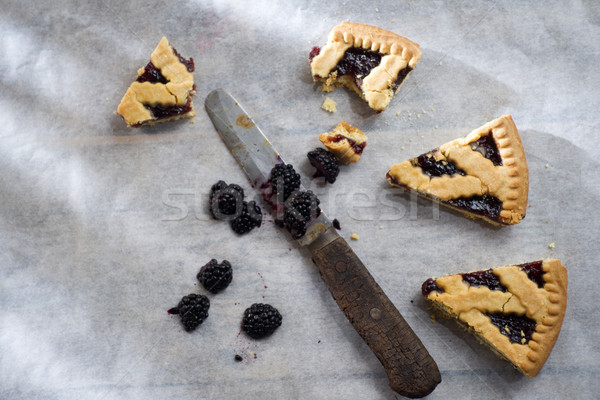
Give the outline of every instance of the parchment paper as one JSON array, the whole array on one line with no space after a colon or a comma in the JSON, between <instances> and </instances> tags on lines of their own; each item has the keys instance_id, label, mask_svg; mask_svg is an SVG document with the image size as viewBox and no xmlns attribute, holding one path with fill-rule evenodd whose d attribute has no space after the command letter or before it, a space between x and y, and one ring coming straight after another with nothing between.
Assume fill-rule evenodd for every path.
<instances>
[{"instance_id":1,"label":"parchment paper","mask_svg":"<svg viewBox=\"0 0 600 400\"><path fill-rule=\"evenodd\" d=\"M204 112L203 100L212 88L225 88L237 98L288 161L298 167L306 186L318 193L324 211L341 222L342 233L423 342L440 367L443 381L428 398L518 398L595 398L600 370L596 294L598 278L599 165L600 9L596 1L371 2L263 1L128 2L22 1L5 0L0 17L1 138L0 143L0 397L4 399L391 399L399 397L389 389L383 368L340 311L305 250L300 248L267 217L261 228L238 238L226 223L211 219L206 209L209 189L219 179L244 186L248 199L259 199ZM450 321L432 321L419 289L427 277L535 260L546 257L560 258L569 271L569 301L562 332L540 375L527 379ZM522 136L530 172L529 206L526 219L515 227L493 228L391 189L384 178L390 166L458 137L505 113L511 113ZM424 56L386 112L374 114L355 94L341 88L324 95L310 77L308 54L313 46L325 45L330 28L345 20L377 25L419 42ZM132 130L114 112L123 94L164 34L184 57L194 57L196 68L195 119ZM343 167L334 186L314 181L305 153L321 144L316 137L345 119L368 134L368 145L358 164ZM232 262L235 280L225 292L211 295L210 317L192 334L184 332L178 317L166 314L186 293L206 293L194 276L211 258ZM283 326L267 340L251 340L239 331L243 311L254 302L269 302L283 313ZM336 114L319 108L327 96L337 102Z\"/></svg>"}]
</instances>

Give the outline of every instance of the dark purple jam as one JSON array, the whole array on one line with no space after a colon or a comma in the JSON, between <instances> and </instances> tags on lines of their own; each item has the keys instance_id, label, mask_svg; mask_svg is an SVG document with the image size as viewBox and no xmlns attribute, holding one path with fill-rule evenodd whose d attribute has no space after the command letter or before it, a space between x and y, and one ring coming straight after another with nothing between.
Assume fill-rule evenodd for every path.
<instances>
[{"instance_id":1,"label":"dark purple jam","mask_svg":"<svg viewBox=\"0 0 600 400\"><path fill-rule=\"evenodd\" d=\"M462 175L466 175L466 173L457 167L454 163L443 160L436 160L432 152L430 152L421 155L411 160L412 165L416 167L420 167L424 173L431 177L438 177L443 175L447 175L451 176L457 174Z\"/></svg>"},{"instance_id":2,"label":"dark purple jam","mask_svg":"<svg viewBox=\"0 0 600 400\"><path fill-rule=\"evenodd\" d=\"M335 219L332 222L333 227L338 230L341 230L341 226L339 220Z\"/></svg>"},{"instance_id":3,"label":"dark purple jam","mask_svg":"<svg viewBox=\"0 0 600 400\"><path fill-rule=\"evenodd\" d=\"M381 53L357 47L350 47L345 53L342 59L338 63L335 69L338 73L338 76L345 75L350 75L354 77L355 81L359 81L370 73L372 69L379 65L382 57Z\"/></svg>"},{"instance_id":4,"label":"dark purple jam","mask_svg":"<svg viewBox=\"0 0 600 400\"><path fill-rule=\"evenodd\" d=\"M484 195L482 196L475 196L468 198L459 198L446 201L449 204L458 208L464 209L472 213L486 217L493 220L497 220L500 214L502 207L502 202L497 197L493 196Z\"/></svg>"},{"instance_id":5,"label":"dark purple jam","mask_svg":"<svg viewBox=\"0 0 600 400\"><path fill-rule=\"evenodd\" d=\"M348 137L339 134L330 139L333 142L339 142L343 140L347 140L351 147L357 155L358 154L362 154L363 151L366 146L366 141L359 144L359 143Z\"/></svg>"},{"instance_id":6,"label":"dark purple jam","mask_svg":"<svg viewBox=\"0 0 600 400\"><path fill-rule=\"evenodd\" d=\"M471 149L475 151L479 152L486 158L490 160L493 164L497 166L502 165L502 160L498 150L497 145L495 141L491 132L471 144Z\"/></svg>"},{"instance_id":7,"label":"dark purple jam","mask_svg":"<svg viewBox=\"0 0 600 400\"><path fill-rule=\"evenodd\" d=\"M313 47L309 55L309 59L312 63L313 58L320 54L320 47Z\"/></svg>"},{"instance_id":8,"label":"dark purple jam","mask_svg":"<svg viewBox=\"0 0 600 400\"><path fill-rule=\"evenodd\" d=\"M531 340L531 337L534 332L537 325L535 321L527 317L514 314L495 313L493 314L485 314L490 318L492 323L499 328L500 332L504 335L507 336L512 343L525 344Z\"/></svg>"},{"instance_id":9,"label":"dark purple jam","mask_svg":"<svg viewBox=\"0 0 600 400\"><path fill-rule=\"evenodd\" d=\"M436 291L442 293L445 291L439 287L434 279L430 278L429 277L422 285L422 296L427 297L432 291Z\"/></svg>"},{"instance_id":10,"label":"dark purple jam","mask_svg":"<svg viewBox=\"0 0 600 400\"><path fill-rule=\"evenodd\" d=\"M537 284L538 288L543 288L545 283L543 279L543 275L544 273L542 268L543 260L531 262L529 263L523 263L516 266L519 267L525 272L530 280Z\"/></svg>"},{"instance_id":11,"label":"dark purple jam","mask_svg":"<svg viewBox=\"0 0 600 400\"><path fill-rule=\"evenodd\" d=\"M173 51L174 53L178 58L181 63L185 65L189 73L194 72L195 67L194 64L193 58L190 57L189 60L188 60L184 58L177 52L175 48L173 48Z\"/></svg>"},{"instance_id":12,"label":"dark purple jam","mask_svg":"<svg viewBox=\"0 0 600 400\"><path fill-rule=\"evenodd\" d=\"M143 73L135 80L138 82L145 82L158 83L167 84L168 80L163 76L160 70L156 68L152 62L149 62L146 66Z\"/></svg>"},{"instance_id":13,"label":"dark purple jam","mask_svg":"<svg viewBox=\"0 0 600 400\"><path fill-rule=\"evenodd\" d=\"M463 281L472 286L483 286L488 288L491 290L499 290L503 292L507 292L507 288L503 285L501 283L498 277L494 274L492 268L487 270L461 274Z\"/></svg>"},{"instance_id":14,"label":"dark purple jam","mask_svg":"<svg viewBox=\"0 0 600 400\"><path fill-rule=\"evenodd\" d=\"M412 70L412 68L408 66L401 70L400 70L395 81L393 86L393 90L396 91L396 90L405 79Z\"/></svg>"},{"instance_id":15,"label":"dark purple jam","mask_svg":"<svg viewBox=\"0 0 600 400\"><path fill-rule=\"evenodd\" d=\"M183 105L168 106L154 105L155 106L145 105L145 106L152 114L156 119L164 119L183 114L190 112L192 108L191 97L188 97L187 102Z\"/></svg>"}]
</instances>

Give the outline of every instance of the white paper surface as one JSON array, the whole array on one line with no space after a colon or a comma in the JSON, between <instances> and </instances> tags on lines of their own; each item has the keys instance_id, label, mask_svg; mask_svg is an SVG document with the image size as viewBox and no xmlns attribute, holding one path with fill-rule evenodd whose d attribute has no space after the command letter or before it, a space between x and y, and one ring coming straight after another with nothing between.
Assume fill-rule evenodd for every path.
<instances>
[{"instance_id":1,"label":"white paper surface","mask_svg":"<svg viewBox=\"0 0 600 400\"><path fill-rule=\"evenodd\" d=\"M8 0L0 16L0 110L2 117L0 148L0 397L4 399L205 399L228 398L263 399L395 399L382 367L337 307L309 257L267 219L260 229L238 238L225 223L212 220L207 211L208 189L219 179L244 186L249 199L259 198L218 136L204 110L203 101L210 90L221 87L234 94L287 160L299 168L305 184L319 195L323 209L341 222L341 232L426 346L441 370L442 382L428 398L595 398L600 369L597 330L600 318L592 295L597 291L600 181L598 177L600 57L600 8L595 1L551 2L370 2L215 1L191 2L40 2ZM569 271L569 301L562 332L541 373L531 380L522 376L450 321L432 323L419 286L428 277L550 257L560 258ZM525 221L515 227L493 228L391 190L384 177L390 166L462 135L505 113L511 113L521 134L530 171L530 204ZM344 20L373 24L419 42L424 56L386 112L375 114L354 94L340 88L325 96L312 81L307 60L311 47L324 45L330 28ZM196 68L195 119L131 130L114 111L126 89L164 34L184 57L194 57ZM325 186L312 180L305 153L320 145L316 137L344 120L362 129L370 139L358 164L344 167L335 185ZM177 317L166 313L187 293L206 293L194 276L210 258L232 262L235 280L227 290L211 297L210 317L194 333L185 333ZM269 302L283 313L283 326L267 340L254 341L239 333L243 310L255 302ZM338 102L334 115L319 109L326 96Z\"/></svg>"}]
</instances>

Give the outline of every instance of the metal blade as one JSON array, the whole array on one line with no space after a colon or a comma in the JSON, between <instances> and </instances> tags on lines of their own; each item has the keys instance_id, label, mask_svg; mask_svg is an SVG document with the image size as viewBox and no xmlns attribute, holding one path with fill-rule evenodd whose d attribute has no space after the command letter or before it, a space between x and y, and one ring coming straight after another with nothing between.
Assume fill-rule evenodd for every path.
<instances>
[{"instance_id":1,"label":"metal blade","mask_svg":"<svg viewBox=\"0 0 600 400\"><path fill-rule=\"evenodd\" d=\"M243 169L254 187L262 192L269 178L272 168L278 163L284 162L280 155L253 120L233 97L223 89L217 89L210 92L205 101L205 107L216 129L224 142ZM333 225L323 211L319 217L312 221L306 232L298 241L301 245L309 245L327 229ZM306 189L302 186L301 191Z\"/></svg>"}]
</instances>

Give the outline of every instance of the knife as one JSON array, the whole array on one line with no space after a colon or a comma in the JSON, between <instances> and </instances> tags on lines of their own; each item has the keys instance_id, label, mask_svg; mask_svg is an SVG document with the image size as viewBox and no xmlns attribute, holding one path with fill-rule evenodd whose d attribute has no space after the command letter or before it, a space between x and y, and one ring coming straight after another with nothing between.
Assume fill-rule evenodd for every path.
<instances>
[{"instance_id":1,"label":"knife","mask_svg":"<svg viewBox=\"0 0 600 400\"><path fill-rule=\"evenodd\" d=\"M348 244L337 232L326 214L322 213L310 223L305 234L298 239L299 244L308 248L321 275L336 302L356 330L377 357L383 366L391 388L401 395L413 398L423 397L432 392L441 380L439 369L422 343L386 295ZM205 99L205 108L220 136L244 170L253 186L263 193L268 183L269 175L275 164L285 162L252 119L235 99L223 89L215 89Z\"/></svg>"}]
</instances>

